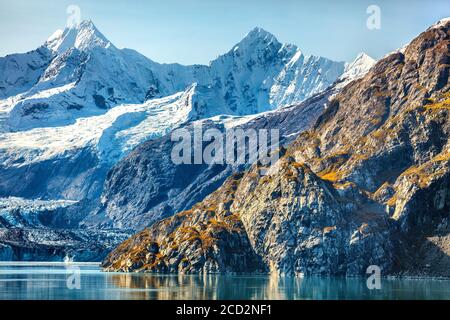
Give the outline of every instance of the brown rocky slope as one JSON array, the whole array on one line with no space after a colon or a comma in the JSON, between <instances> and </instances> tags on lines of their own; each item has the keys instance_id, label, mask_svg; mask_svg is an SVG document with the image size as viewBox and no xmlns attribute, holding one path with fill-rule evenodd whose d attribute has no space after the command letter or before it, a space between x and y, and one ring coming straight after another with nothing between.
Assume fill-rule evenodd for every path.
<instances>
[{"instance_id":1,"label":"brown rocky slope","mask_svg":"<svg viewBox=\"0 0 450 320\"><path fill-rule=\"evenodd\" d=\"M241 176L230 177L219 189L193 208L155 224L123 243L107 257L103 264L105 270L173 272L249 272L268 271L286 274L363 274L369 265L379 265L385 275L393 273L450 276L450 126L449 122L450 102L449 81L450 55L450 19L424 31L403 50L391 54L380 60L366 76L349 84L331 101L313 129L301 134L266 175L262 176L257 163Z\"/></svg>"}]
</instances>

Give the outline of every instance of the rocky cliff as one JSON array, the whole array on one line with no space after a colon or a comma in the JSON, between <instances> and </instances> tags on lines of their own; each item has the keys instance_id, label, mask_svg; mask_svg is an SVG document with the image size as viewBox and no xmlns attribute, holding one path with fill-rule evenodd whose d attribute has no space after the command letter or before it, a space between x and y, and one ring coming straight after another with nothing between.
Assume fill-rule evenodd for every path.
<instances>
[{"instance_id":1,"label":"rocky cliff","mask_svg":"<svg viewBox=\"0 0 450 320\"><path fill-rule=\"evenodd\" d=\"M450 163L449 116L450 20L446 19L427 29L402 50L390 54L376 63L366 76L347 85L331 101L312 129L299 135L273 167L263 176L257 163L240 176L230 178L215 192L189 210L157 223L126 241L110 254L103 264L106 270L209 272L268 271L285 274L363 274L369 265L379 265L384 274L421 274L449 276Z\"/></svg>"},{"instance_id":2,"label":"rocky cliff","mask_svg":"<svg viewBox=\"0 0 450 320\"><path fill-rule=\"evenodd\" d=\"M239 165L223 164L175 165L171 159L170 154L175 142L172 142L169 134L141 144L109 171L106 177L100 205L94 215L89 216L83 221L83 225L106 227L118 227L139 230L165 217L170 216L179 211L186 210L196 203L202 200L220 186L230 174L247 169L250 163ZM212 128L220 130L224 135L227 129L234 128L245 129L279 129L280 143L285 145L291 142L299 132L309 129L317 119L329 97L336 91L333 86L327 90L308 99L301 103L275 111L256 116L246 122L238 118L221 117L195 122L202 125L203 131ZM192 124L187 124L181 128L188 130L192 133Z\"/></svg>"}]
</instances>

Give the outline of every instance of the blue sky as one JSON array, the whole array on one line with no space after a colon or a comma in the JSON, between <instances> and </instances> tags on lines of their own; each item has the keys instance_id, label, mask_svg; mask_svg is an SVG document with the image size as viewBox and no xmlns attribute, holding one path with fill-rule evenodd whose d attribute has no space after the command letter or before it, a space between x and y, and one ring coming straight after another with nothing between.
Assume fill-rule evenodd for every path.
<instances>
[{"instance_id":1,"label":"blue sky","mask_svg":"<svg viewBox=\"0 0 450 320\"><path fill-rule=\"evenodd\" d=\"M100 31L117 46L132 48L158 62L178 62L184 64L200 63L205 64L218 55L227 51L255 26L259 26L274 34L280 41L296 44L307 54L316 54L337 60L350 61L361 51L365 51L374 58L378 58L395 49L401 47L430 25L439 19L450 15L450 0L385 0L339 0L322 1L282 0L152 0L133 1L45 0L36 1L24 0L0 0L0 56L16 52L25 52L40 46L57 28L64 28L68 15L65 11L70 4L80 6L82 19L91 19ZM381 30L370 30L366 27L367 7L374 4L381 8Z\"/></svg>"}]
</instances>

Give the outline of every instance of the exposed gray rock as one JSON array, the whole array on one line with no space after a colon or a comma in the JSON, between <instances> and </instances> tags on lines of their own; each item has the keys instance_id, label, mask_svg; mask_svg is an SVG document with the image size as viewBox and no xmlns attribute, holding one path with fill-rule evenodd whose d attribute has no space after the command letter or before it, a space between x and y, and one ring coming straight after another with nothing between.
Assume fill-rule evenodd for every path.
<instances>
[{"instance_id":1,"label":"exposed gray rock","mask_svg":"<svg viewBox=\"0 0 450 320\"><path fill-rule=\"evenodd\" d=\"M391 228L385 213L374 206L363 209L339 194L329 183L320 179L306 166L287 158L280 161L276 170L263 177L259 177L255 168L249 172L240 184L232 210L240 216L254 249L264 260L273 272L285 274L339 274L352 275L363 274L368 266L377 265L386 271L391 267L392 260Z\"/></svg>"},{"instance_id":2,"label":"exposed gray rock","mask_svg":"<svg viewBox=\"0 0 450 320\"><path fill-rule=\"evenodd\" d=\"M56 229L40 228L8 228L10 229L0 228L0 256L2 261L64 261L65 257L78 261L101 261L111 250L115 246L126 238L128 234L118 231L101 231Z\"/></svg>"},{"instance_id":3,"label":"exposed gray rock","mask_svg":"<svg viewBox=\"0 0 450 320\"><path fill-rule=\"evenodd\" d=\"M103 265L107 270L169 272L197 273L202 272L209 273L222 272L266 272L267 268L260 257L253 251L240 218L229 210L239 183L240 175L234 175L228 179L222 187L190 210L182 212L174 216L158 222L124 242L108 256Z\"/></svg>"},{"instance_id":4,"label":"exposed gray rock","mask_svg":"<svg viewBox=\"0 0 450 320\"><path fill-rule=\"evenodd\" d=\"M32 200L11 197L9 198L0 198L0 261L12 261L16 260L31 261L63 261L65 257L72 258L76 261L100 261L112 248L125 239L130 234L119 230L80 230L79 223L87 214L82 210L89 207L82 202L66 201L62 200L58 201Z\"/></svg>"},{"instance_id":5,"label":"exposed gray rock","mask_svg":"<svg viewBox=\"0 0 450 320\"><path fill-rule=\"evenodd\" d=\"M219 187L230 174L247 168L249 163L237 166L227 164L221 165L175 165L169 156L174 145L169 135L143 143L111 169L107 174L101 199L102 205L94 215L88 217L83 223L87 225L99 225L103 227L112 226L137 230L149 225L156 221L180 211L188 209L196 203L201 201L213 191ZM326 104L330 95L337 91L331 86L329 89L299 104L264 114L242 125L235 127L242 129L278 129L280 133L280 144L286 145L293 140L298 133L310 128ZM202 129L215 128L224 132L223 124L205 120ZM188 124L182 127L192 131L192 126Z\"/></svg>"},{"instance_id":6,"label":"exposed gray rock","mask_svg":"<svg viewBox=\"0 0 450 320\"><path fill-rule=\"evenodd\" d=\"M171 254L196 262L187 269L172 259L170 271L208 272L206 257L210 252L195 249L213 243L215 260L225 248L213 237L211 228L226 217L233 217L238 230L228 228L227 238L232 239L238 234L248 238L248 248L239 247L239 252L259 256L267 269L274 273L293 274L362 275L370 264L382 268L382 274L431 275L449 276L450 162L450 97L449 92L450 20L422 33L404 51L394 53L379 61L366 76L347 85L338 93L312 129L300 134L279 161L262 176L260 164L255 164L240 177L231 179L202 202L189 210L157 223L133 237L113 251L104 262L105 270L165 271ZM192 241L183 242L176 252L166 249L164 239L171 245L175 236L187 234ZM149 255L145 244L156 242L163 249L158 251L157 260ZM221 272L240 271L235 264L218 265ZM252 267L245 271L262 270ZM149 264L143 263L150 257Z\"/></svg>"}]
</instances>

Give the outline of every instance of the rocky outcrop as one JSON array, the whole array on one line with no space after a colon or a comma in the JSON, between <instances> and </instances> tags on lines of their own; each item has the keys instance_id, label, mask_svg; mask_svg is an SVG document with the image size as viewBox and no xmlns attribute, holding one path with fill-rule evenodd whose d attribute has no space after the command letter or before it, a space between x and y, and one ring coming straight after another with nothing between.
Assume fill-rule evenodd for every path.
<instances>
[{"instance_id":1,"label":"rocky outcrop","mask_svg":"<svg viewBox=\"0 0 450 320\"><path fill-rule=\"evenodd\" d=\"M282 159L268 175L260 176L252 169L244 180L239 198L234 205L243 222L255 251L261 256L272 271L284 274L345 274L350 275L363 274L368 266L375 264L387 270L392 260L391 229L385 214L377 208L375 203L362 208L334 189L332 185L316 176L307 165L296 162L293 158L287 157Z\"/></svg>"},{"instance_id":2,"label":"rocky outcrop","mask_svg":"<svg viewBox=\"0 0 450 320\"><path fill-rule=\"evenodd\" d=\"M115 227L139 230L161 219L172 215L176 212L186 210L196 203L201 201L220 186L230 174L249 168L249 163L243 165L217 164L209 165L205 164L193 165L186 164L178 165L173 163L170 155L175 142L171 141L170 134L144 143L135 148L129 155L115 165L107 174L101 199L101 204L94 214L88 217L83 221L83 225L106 227ZM336 92L333 87L326 91L311 98L302 103L264 114L234 128L244 129L270 129L275 128L279 130L281 144L286 145L294 139L297 133L309 129L323 109L331 94ZM202 124L203 131L213 128L225 132L224 124L220 121L204 120ZM192 124L187 124L181 127L193 132Z\"/></svg>"},{"instance_id":3,"label":"rocky outcrop","mask_svg":"<svg viewBox=\"0 0 450 320\"><path fill-rule=\"evenodd\" d=\"M133 237L113 251L104 262L105 270L116 270L204 272L215 271L241 271L246 264L215 264L215 268L208 267L207 252L196 249L198 245L212 243L217 258L227 249L222 241L209 237L216 221L207 212L207 207L213 201L215 208L227 207L225 215L236 218L240 232L248 241L239 242L235 249L252 257L256 254L270 272L286 274L364 274L368 265L378 265L384 274L421 274L450 276L448 265L450 204L450 164L449 88L450 48L450 23L448 19L423 32L403 50L389 55L375 64L366 76L347 85L337 94L311 130L301 133L276 164L270 167L265 176L261 175L260 166L256 163L238 179L231 179L201 203L193 207L193 215L181 213L155 224ZM144 246L169 240L174 236L192 236L185 225L194 225L207 233L196 230L196 241L177 248L176 258L170 268L153 268L154 263L167 266L170 258L165 248L155 251L156 261L152 255L155 246ZM196 262L192 266L184 268L179 256ZM232 197L228 198L229 185L235 185ZM226 235L232 244L236 236L231 233ZM250 272L256 268L244 268Z\"/></svg>"},{"instance_id":4,"label":"rocky outcrop","mask_svg":"<svg viewBox=\"0 0 450 320\"><path fill-rule=\"evenodd\" d=\"M259 174L260 167L255 166L241 178L232 177L220 188L202 202L189 210L157 223L128 240L111 253L104 263L105 270L183 272L243 272L270 271L285 274L362 274L367 266L374 264L387 267L392 260L390 242L384 242L391 236L387 217L380 212L356 212L355 208L336 192L330 184L320 179L306 166L284 157L278 164L279 168L264 176ZM210 248L214 254L213 262L207 262L210 254L198 248ZM260 264L248 264L243 261L261 259ZM148 254L149 246L153 246L154 255ZM233 260L236 255L245 255L237 260ZM196 261L192 263L183 265L184 261ZM230 251L230 243L235 250ZM230 263L230 259L239 263ZM223 232L218 233L216 227Z\"/></svg>"},{"instance_id":5,"label":"rocky outcrop","mask_svg":"<svg viewBox=\"0 0 450 320\"><path fill-rule=\"evenodd\" d=\"M182 272L186 273L203 272L265 272L266 268L261 259L253 250L246 233L242 222L239 217L230 210L240 183L242 175L234 175L227 180L222 187L195 206L174 216L156 223L151 227L141 232L124 242L106 258L103 264L106 270L114 270L129 271L134 270L160 272Z\"/></svg>"}]
</instances>

